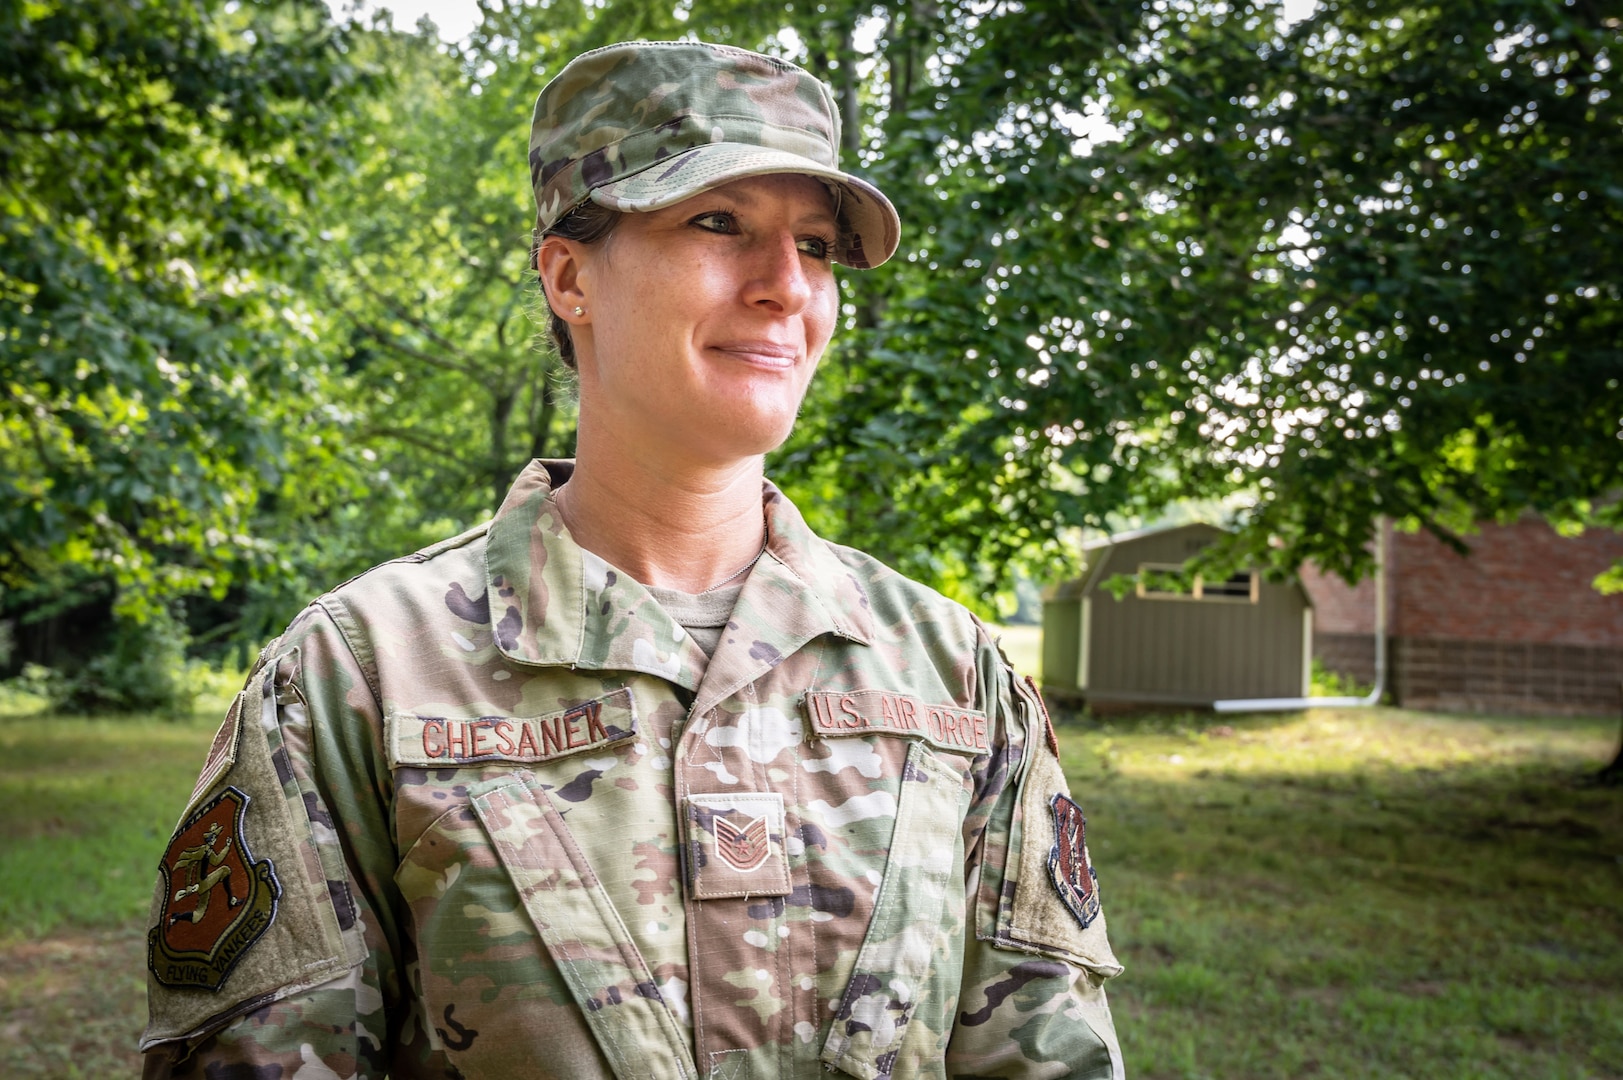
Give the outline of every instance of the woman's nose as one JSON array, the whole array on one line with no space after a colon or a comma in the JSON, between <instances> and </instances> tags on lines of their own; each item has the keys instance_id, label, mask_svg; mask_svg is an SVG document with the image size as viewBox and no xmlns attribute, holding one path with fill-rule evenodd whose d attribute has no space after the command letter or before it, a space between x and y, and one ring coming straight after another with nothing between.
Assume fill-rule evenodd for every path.
<instances>
[{"instance_id":1,"label":"woman's nose","mask_svg":"<svg viewBox=\"0 0 1623 1080\"><path fill-rule=\"evenodd\" d=\"M754 253L757 261L748 288L746 299L752 306L759 305L784 315L798 314L811 299L812 287L804 263L807 257L800 251L796 237L789 231L762 238Z\"/></svg>"}]
</instances>

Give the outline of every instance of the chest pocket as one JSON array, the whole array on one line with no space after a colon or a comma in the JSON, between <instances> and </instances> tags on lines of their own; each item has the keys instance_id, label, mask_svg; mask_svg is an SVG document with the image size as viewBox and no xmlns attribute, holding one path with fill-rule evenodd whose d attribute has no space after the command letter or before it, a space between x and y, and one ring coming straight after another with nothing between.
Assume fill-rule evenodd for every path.
<instances>
[{"instance_id":1,"label":"chest pocket","mask_svg":"<svg viewBox=\"0 0 1623 1080\"><path fill-rule=\"evenodd\" d=\"M942 760L922 741L914 741L909 750L899 790L894 831L875 907L854 969L821 1052L823 1063L865 1080L914 1073L908 1062L917 1056L920 1065L939 1060L949 1033L963 963L960 949L940 950L940 942L960 942L964 930L962 821L970 799L959 770ZM929 1002L928 1020L917 1011Z\"/></svg>"},{"instance_id":2,"label":"chest pocket","mask_svg":"<svg viewBox=\"0 0 1623 1080\"><path fill-rule=\"evenodd\" d=\"M698 1073L685 1036L656 988L655 978L604 887L546 791L528 771L522 771L470 800L532 921L617 1077L697 1077Z\"/></svg>"},{"instance_id":3,"label":"chest pocket","mask_svg":"<svg viewBox=\"0 0 1623 1080\"><path fill-rule=\"evenodd\" d=\"M520 1077L579 1075L654 1078L697 1076L682 1017L686 999L664 995L674 978L670 956L684 953L677 919L676 944L628 932L626 893L643 887L663 906L666 894L645 883L661 858L675 866L674 826L660 830L667 802L654 783L663 721L638 711L629 688L551 685L546 694L569 706L546 715L461 717L391 714L385 742L396 774L396 826L403 853L394 879L411 912L418 961L410 968L430 1026L430 1039L465 1075Z\"/></svg>"}]
</instances>

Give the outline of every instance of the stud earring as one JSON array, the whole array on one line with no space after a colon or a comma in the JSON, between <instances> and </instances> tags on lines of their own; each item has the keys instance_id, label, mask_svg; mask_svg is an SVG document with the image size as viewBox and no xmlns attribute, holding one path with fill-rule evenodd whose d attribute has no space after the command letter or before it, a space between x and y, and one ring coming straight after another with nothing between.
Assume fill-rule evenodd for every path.
<instances>
[{"instance_id":1,"label":"stud earring","mask_svg":"<svg viewBox=\"0 0 1623 1080\"><path fill-rule=\"evenodd\" d=\"M573 308L573 314L577 317L583 316L585 313L585 308L578 305Z\"/></svg>"}]
</instances>

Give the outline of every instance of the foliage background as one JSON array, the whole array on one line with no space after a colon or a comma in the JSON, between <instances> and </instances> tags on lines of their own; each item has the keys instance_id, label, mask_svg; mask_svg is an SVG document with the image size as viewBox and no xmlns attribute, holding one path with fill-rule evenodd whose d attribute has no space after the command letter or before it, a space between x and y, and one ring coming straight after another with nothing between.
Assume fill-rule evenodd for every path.
<instances>
[{"instance_id":1,"label":"foliage background","mask_svg":"<svg viewBox=\"0 0 1623 1080\"><path fill-rule=\"evenodd\" d=\"M899 255L879 271L843 275L845 326L772 473L829 537L865 548L989 615L1012 610L1015 581L1065 570L1079 529L1121 528L1195 500L1221 509L1237 532L1209 562L1260 561L1285 574L1307 557L1353 577L1368 570L1372 524L1382 514L1465 545L1474 522L1537 512L1564 529L1619 528L1623 417L1619 372L1623 134L1615 63L1623 21L1591 0L1324 0L1295 22L1272 3L1205 0L904 0L787 7L734 0L481 3L481 25L454 46L386 18L338 23L320 0L207 0L176 6L121 0L27 0L0 10L0 621L11 623L10 665L120 654L148 659L152 683L193 655L245 649L277 630L306 598L363 568L483 520L523 462L572 448L568 382L537 338L525 156L530 102L546 78L578 51L623 38L695 35L788 56L832 82L846 115L846 162L889 192L907 226ZM125 691L91 689L78 704L145 708Z\"/></svg>"}]
</instances>

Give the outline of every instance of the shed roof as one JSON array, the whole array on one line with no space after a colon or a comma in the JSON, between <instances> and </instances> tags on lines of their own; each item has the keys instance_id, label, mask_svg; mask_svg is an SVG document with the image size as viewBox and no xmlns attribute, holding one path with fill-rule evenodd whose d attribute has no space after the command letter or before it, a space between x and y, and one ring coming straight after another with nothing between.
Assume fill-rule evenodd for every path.
<instances>
[{"instance_id":1,"label":"shed roof","mask_svg":"<svg viewBox=\"0 0 1623 1080\"><path fill-rule=\"evenodd\" d=\"M1214 536L1226 534L1227 530L1206 522L1196 521L1175 525L1163 525L1127 531L1084 543L1082 547L1086 560L1083 572L1079 577L1055 583L1041 593L1044 600L1074 600L1093 592L1105 576L1110 552L1144 541L1164 540L1181 532L1204 533ZM1311 606L1311 599L1303 588L1303 599Z\"/></svg>"},{"instance_id":2,"label":"shed roof","mask_svg":"<svg viewBox=\"0 0 1623 1080\"><path fill-rule=\"evenodd\" d=\"M1105 549L1146 537L1157 536L1187 529L1203 529L1219 533L1226 531L1220 527L1204 522L1196 521L1177 525L1157 525L1118 533L1084 542L1081 549L1085 552Z\"/></svg>"}]
</instances>

